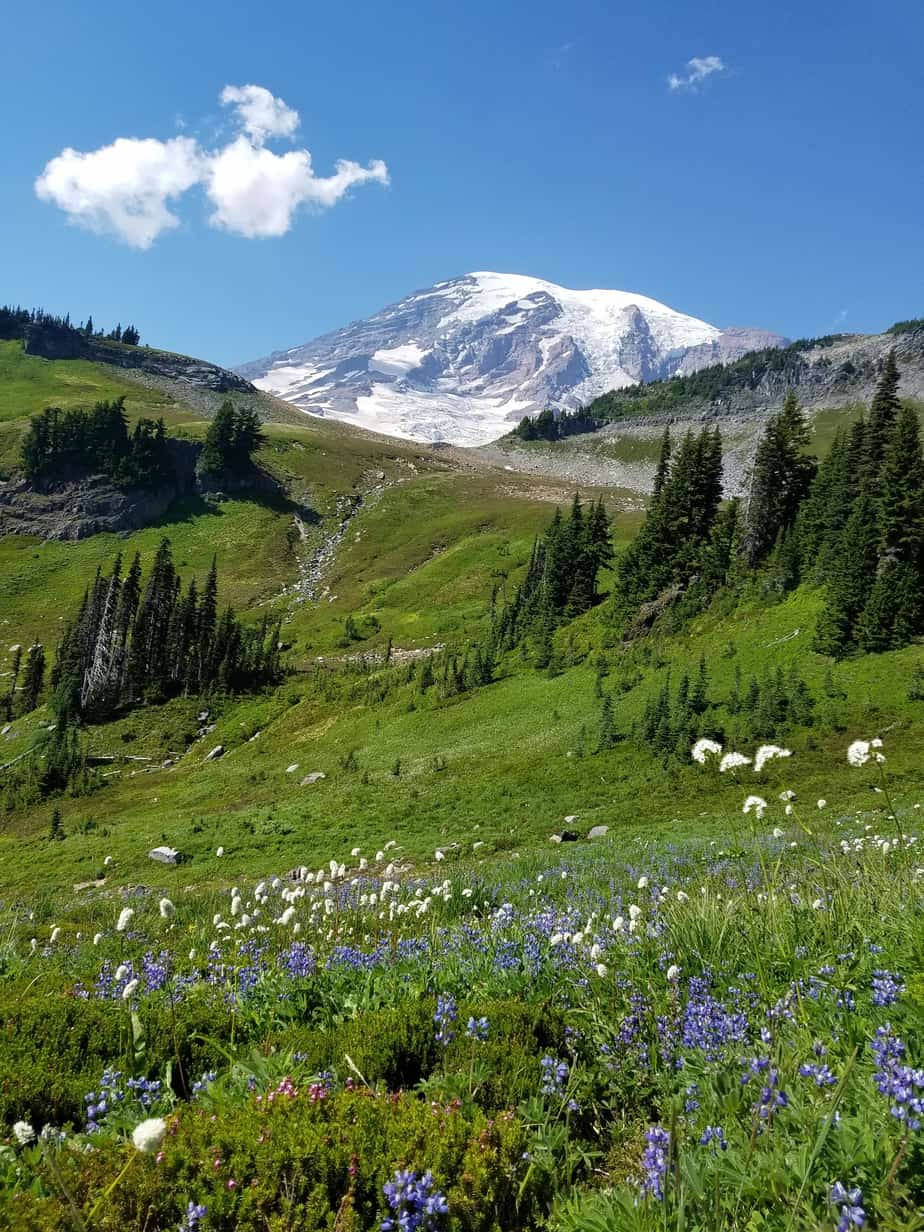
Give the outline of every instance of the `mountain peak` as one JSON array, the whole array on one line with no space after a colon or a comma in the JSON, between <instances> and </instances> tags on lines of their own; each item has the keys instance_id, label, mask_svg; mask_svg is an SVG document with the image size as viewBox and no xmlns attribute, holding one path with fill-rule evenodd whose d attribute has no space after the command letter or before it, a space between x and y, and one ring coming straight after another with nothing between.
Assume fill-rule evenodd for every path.
<instances>
[{"instance_id":1,"label":"mountain peak","mask_svg":"<svg viewBox=\"0 0 924 1232\"><path fill-rule=\"evenodd\" d=\"M420 290L366 319L299 346L241 366L237 371L258 386L310 413L341 419L382 433L421 441L473 445L485 443L506 433L520 418L549 406L571 409L608 390L702 366L701 357L710 356L709 362L736 358L750 349L782 344L784 338L758 330L724 330L639 294L612 289L572 290L533 276L492 271L474 271Z\"/></svg>"}]
</instances>

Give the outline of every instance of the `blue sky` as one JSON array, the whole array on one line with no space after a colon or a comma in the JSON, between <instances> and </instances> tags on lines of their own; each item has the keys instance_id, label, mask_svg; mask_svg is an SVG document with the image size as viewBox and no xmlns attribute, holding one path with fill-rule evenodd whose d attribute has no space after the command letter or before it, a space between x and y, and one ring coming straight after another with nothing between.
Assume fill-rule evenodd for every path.
<instances>
[{"instance_id":1,"label":"blue sky","mask_svg":"<svg viewBox=\"0 0 924 1232\"><path fill-rule=\"evenodd\" d=\"M0 300L40 305L108 325L133 319L152 343L232 364L305 341L437 281L476 268L528 273L574 287L605 286L637 291L720 325L759 325L794 337L840 330L878 330L898 319L924 314L923 7L918 0L751 3L524 2L270 3L258 8L209 0L78 4L21 5L0 49L2 229L0 236ZM178 139L191 186L164 205L180 220L141 249L104 230L121 163L53 164L44 201L35 192L36 177L67 148L89 154L121 138ZM284 102L265 125L223 89L256 83ZM284 154L255 200L234 172ZM359 164L342 182L312 180L301 151L310 150L314 176L328 179L338 158ZM96 231L73 224L66 209L86 208L89 191ZM171 163L144 175L185 175ZM205 178L220 156L224 180ZM162 146L145 148L157 164Z\"/></svg>"}]
</instances>

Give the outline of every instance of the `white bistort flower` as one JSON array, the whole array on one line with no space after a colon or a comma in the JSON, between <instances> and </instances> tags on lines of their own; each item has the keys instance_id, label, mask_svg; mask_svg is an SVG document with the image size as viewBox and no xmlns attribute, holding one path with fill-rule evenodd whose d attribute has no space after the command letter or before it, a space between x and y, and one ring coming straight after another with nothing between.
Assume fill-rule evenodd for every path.
<instances>
[{"instance_id":1,"label":"white bistort flower","mask_svg":"<svg viewBox=\"0 0 924 1232\"><path fill-rule=\"evenodd\" d=\"M681 973L681 969L677 964L673 964L667 968L666 977L669 982L674 983L679 980Z\"/></svg>"},{"instance_id":2,"label":"white bistort flower","mask_svg":"<svg viewBox=\"0 0 924 1232\"><path fill-rule=\"evenodd\" d=\"M135 914L133 908L127 907L120 912L116 926L116 932L125 932Z\"/></svg>"},{"instance_id":3,"label":"white bistort flower","mask_svg":"<svg viewBox=\"0 0 924 1232\"><path fill-rule=\"evenodd\" d=\"M762 818L764 812L768 806L766 800L756 795L750 795L745 800L741 811L746 815L753 811L755 812L758 819Z\"/></svg>"},{"instance_id":4,"label":"white bistort flower","mask_svg":"<svg viewBox=\"0 0 924 1232\"><path fill-rule=\"evenodd\" d=\"M847 754L847 759L850 765L856 767L861 767L869 761L870 755L870 742L861 740L856 740L848 747Z\"/></svg>"},{"instance_id":5,"label":"white bistort flower","mask_svg":"<svg viewBox=\"0 0 924 1232\"><path fill-rule=\"evenodd\" d=\"M691 753L692 759L704 765L709 756L719 755L722 751L722 746L715 741L705 737L703 737L696 741L692 748Z\"/></svg>"},{"instance_id":6,"label":"white bistort flower","mask_svg":"<svg viewBox=\"0 0 924 1232\"><path fill-rule=\"evenodd\" d=\"M31 1124L26 1121L17 1121L13 1127L13 1135L17 1142L21 1146L25 1146L35 1140L35 1132Z\"/></svg>"},{"instance_id":7,"label":"white bistort flower","mask_svg":"<svg viewBox=\"0 0 924 1232\"><path fill-rule=\"evenodd\" d=\"M151 1154L158 1150L166 1133L167 1126L164 1118L149 1118L139 1123L132 1132L132 1142L138 1151L145 1154Z\"/></svg>"},{"instance_id":8,"label":"white bistort flower","mask_svg":"<svg viewBox=\"0 0 924 1232\"><path fill-rule=\"evenodd\" d=\"M779 746L769 744L760 746L755 754L754 763L754 769L755 773L760 773L767 762L774 759L781 758L788 758L791 754L791 750L785 749Z\"/></svg>"},{"instance_id":9,"label":"white bistort flower","mask_svg":"<svg viewBox=\"0 0 924 1232\"><path fill-rule=\"evenodd\" d=\"M601 962L601 963L596 964L595 969L597 975L601 978L605 978L608 973L608 969L606 965Z\"/></svg>"},{"instance_id":10,"label":"white bistort flower","mask_svg":"<svg viewBox=\"0 0 924 1232\"><path fill-rule=\"evenodd\" d=\"M129 1001L134 995L137 992L140 985L138 979L134 978L126 984L125 988L123 989L122 996L123 1001Z\"/></svg>"},{"instance_id":11,"label":"white bistort flower","mask_svg":"<svg viewBox=\"0 0 924 1232\"><path fill-rule=\"evenodd\" d=\"M174 917L176 909L172 901L165 897L160 900L159 905L159 911L161 918L170 919Z\"/></svg>"},{"instance_id":12,"label":"white bistort flower","mask_svg":"<svg viewBox=\"0 0 924 1232\"><path fill-rule=\"evenodd\" d=\"M827 804L826 799L820 798L817 802L817 806L820 811L825 808Z\"/></svg>"},{"instance_id":13,"label":"white bistort flower","mask_svg":"<svg viewBox=\"0 0 924 1232\"><path fill-rule=\"evenodd\" d=\"M751 764L751 759L737 752L729 752L722 757L719 766L719 772L724 773L729 770L733 770Z\"/></svg>"},{"instance_id":14,"label":"white bistort flower","mask_svg":"<svg viewBox=\"0 0 924 1232\"><path fill-rule=\"evenodd\" d=\"M52 929L50 936L50 943L53 944L57 942L60 936L61 932L61 928L57 926Z\"/></svg>"}]
</instances>

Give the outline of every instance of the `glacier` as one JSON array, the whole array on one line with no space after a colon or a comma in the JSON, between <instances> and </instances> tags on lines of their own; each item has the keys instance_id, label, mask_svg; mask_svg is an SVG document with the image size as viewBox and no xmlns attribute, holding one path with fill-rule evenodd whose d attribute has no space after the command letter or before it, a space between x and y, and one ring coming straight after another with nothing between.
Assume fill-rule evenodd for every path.
<instances>
[{"instance_id":1,"label":"glacier","mask_svg":"<svg viewBox=\"0 0 924 1232\"><path fill-rule=\"evenodd\" d=\"M331 417L383 434L424 442L472 446L485 444L509 432L522 417L549 407L572 410L606 391L737 358L750 350L784 344L786 339L767 331L740 327L722 329L639 294L609 289L574 290L527 275L477 271L419 290L370 317L303 344L235 368L258 387L312 414Z\"/></svg>"}]
</instances>

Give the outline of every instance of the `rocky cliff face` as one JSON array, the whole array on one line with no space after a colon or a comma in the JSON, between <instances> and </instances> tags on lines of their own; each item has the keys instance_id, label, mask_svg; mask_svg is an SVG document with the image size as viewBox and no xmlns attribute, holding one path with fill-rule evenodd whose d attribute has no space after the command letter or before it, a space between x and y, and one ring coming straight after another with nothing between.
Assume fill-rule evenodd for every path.
<instances>
[{"instance_id":1,"label":"rocky cliff face","mask_svg":"<svg viewBox=\"0 0 924 1232\"><path fill-rule=\"evenodd\" d=\"M264 389L312 413L329 416L392 435L430 442L476 445L504 435L524 414L533 414L546 407L575 408L607 390L654 379L786 341L779 336L747 329L724 330L673 310L645 296L613 290L576 291L525 276L478 272L419 291L373 316L303 345L239 367L237 372Z\"/></svg>"},{"instance_id":2,"label":"rocky cliff face","mask_svg":"<svg viewBox=\"0 0 924 1232\"><path fill-rule=\"evenodd\" d=\"M144 347L133 347L107 340L85 337L74 330L63 328L51 323L28 325L23 342L24 350L28 354L51 360L85 359L91 362L116 366L178 381L183 385L225 393L256 393L251 383L233 372L197 359Z\"/></svg>"}]
</instances>

